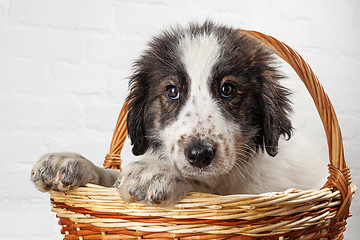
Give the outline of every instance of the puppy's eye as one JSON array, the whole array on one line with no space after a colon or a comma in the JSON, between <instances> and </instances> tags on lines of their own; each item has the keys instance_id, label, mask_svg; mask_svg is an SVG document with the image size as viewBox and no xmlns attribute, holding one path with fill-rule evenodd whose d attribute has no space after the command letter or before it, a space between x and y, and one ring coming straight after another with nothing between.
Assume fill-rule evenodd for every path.
<instances>
[{"instance_id":1,"label":"puppy's eye","mask_svg":"<svg viewBox=\"0 0 360 240\"><path fill-rule=\"evenodd\" d=\"M220 94L222 98L229 98L234 95L235 91L235 87L231 84L229 83L225 83L221 86L220 90Z\"/></svg>"},{"instance_id":2,"label":"puppy's eye","mask_svg":"<svg viewBox=\"0 0 360 240\"><path fill-rule=\"evenodd\" d=\"M177 86L172 85L168 85L166 88L166 94L169 99L174 100L178 100L180 96L179 90Z\"/></svg>"}]
</instances>

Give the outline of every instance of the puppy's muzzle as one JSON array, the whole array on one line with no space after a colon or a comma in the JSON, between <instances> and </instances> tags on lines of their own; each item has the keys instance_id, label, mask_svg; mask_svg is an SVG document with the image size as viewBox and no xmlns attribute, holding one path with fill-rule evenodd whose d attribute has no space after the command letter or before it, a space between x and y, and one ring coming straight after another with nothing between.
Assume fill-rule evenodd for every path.
<instances>
[{"instance_id":1,"label":"puppy's muzzle","mask_svg":"<svg viewBox=\"0 0 360 240\"><path fill-rule=\"evenodd\" d=\"M187 159L190 164L196 167L201 168L208 166L212 161L215 155L215 150L214 146L210 143L205 141L201 141L199 140L200 141L195 141L190 143L188 147L185 150L185 155Z\"/></svg>"}]
</instances>

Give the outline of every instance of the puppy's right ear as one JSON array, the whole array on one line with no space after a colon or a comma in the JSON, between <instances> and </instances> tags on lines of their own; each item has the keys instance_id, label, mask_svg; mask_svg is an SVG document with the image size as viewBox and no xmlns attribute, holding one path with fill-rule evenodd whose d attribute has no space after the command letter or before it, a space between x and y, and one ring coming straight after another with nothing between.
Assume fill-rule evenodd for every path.
<instances>
[{"instance_id":1,"label":"puppy's right ear","mask_svg":"<svg viewBox=\"0 0 360 240\"><path fill-rule=\"evenodd\" d=\"M127 127L129 138L130 136L131 143L133 147L132 151L134 155L141 155L145 153L149 146L146 136L146 130L144 122L145 121L146 101L145 96L146 98L146 89L144 88L144 84L141 84L141 78L140 74L134 74L130 82L130 93L127 99L128 103Z\"/></svg>"}]
</instances>

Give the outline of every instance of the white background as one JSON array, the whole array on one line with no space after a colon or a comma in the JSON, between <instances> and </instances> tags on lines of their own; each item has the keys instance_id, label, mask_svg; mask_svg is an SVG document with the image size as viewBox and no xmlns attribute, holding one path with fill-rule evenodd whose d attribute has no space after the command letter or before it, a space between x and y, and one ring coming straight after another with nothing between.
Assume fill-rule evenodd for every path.
<instances>
[{"instance_id":1,"label":"white background","mask_svg":"<svg viewBox=\"0 0 360 240\"><path fill-rule=\"evenodd\" d=\"M132 62L145 47L146 42L163 28L176 23L185 24L192 20L212 19L216 22L246 29L257 30L276 37L296 49L310 64L329 94L337 112L343 133L346 159L352 170L353 182L360 187L360 110L359 106L360 76L360 0L324 0L318 1L306 0L292 1L282 0L242 1L178 0L174 1L162 0L0 0L0 193L0 239L62 239L55 214L50 211L49 195L37 192L29 180L32 166L42 154L52 151L73 151L81 153L101 166L104 156L108 151L113 129L119 112L127 92L127 82ZM316 140L323 143L324 139L322 128L309 96L293 72L287 66L282 69L289 77L285 83L293 89L296 114L295 120L302 131L309 131ZM345 240L359 240L360 212L360 198L358 193L352 205L353 216L348 222ZM123 156L125 165L133 159L127 144Z\"/></svg>"}]
</instances>

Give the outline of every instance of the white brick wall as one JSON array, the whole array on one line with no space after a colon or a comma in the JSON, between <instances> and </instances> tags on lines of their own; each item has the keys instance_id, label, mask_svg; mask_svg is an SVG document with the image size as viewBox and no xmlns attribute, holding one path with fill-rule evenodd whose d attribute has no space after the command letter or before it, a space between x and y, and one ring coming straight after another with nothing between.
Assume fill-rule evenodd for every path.
<instances>
[{"instance_id":1,"label":"white brick wall","mask_svg":"<svg viewBox=\"0 0 360 240\"><path fill-rule=\"evenodd\" d=\"M176 23L184 24L191 20L211 19L234 26L261 31L274 36L292 46L309 62L327 90L337 111L343 133L346 159L351 167L354 183L360 186L360 163L359 159L360 125L359 90L360 44L360 0L323 0L319 1L303 0L294 1L278 0L239 1L235 0L216 1L202 0L122 0L0 0L0 164L0 225L1 239L61 239L55 215L50 212L49 196L36 191L29 180L31 168L40 155L50 151L75 151L83 154L100 165L108 150L114 125L127 91L127 82L132 62L139 54L152 35L164 27ZM297 120L306 131L313 132L314 138L323 141L322 130L308 95L292 71L285 67L284 71L290 75L287 83L295 92L294 100L297 111ZM358 239L360 220L360 198L358 195L352 206L353 217L349 221L345 239L350 240ZM132 158L129 146L125 146L125 166Z\"/></svg>"}]
</instances>

